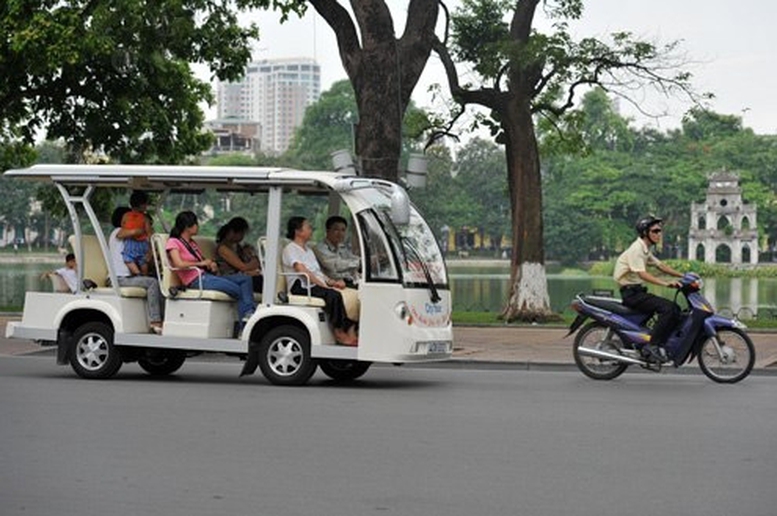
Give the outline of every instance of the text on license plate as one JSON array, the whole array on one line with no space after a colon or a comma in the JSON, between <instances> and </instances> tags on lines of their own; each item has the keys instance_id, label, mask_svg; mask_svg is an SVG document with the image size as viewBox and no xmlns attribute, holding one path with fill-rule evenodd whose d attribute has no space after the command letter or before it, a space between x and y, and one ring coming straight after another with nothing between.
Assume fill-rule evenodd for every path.
<instances>
[{"instance_id":1,"label":"text on license plate","mask_svg":"<svg viewBox=\"0 0 777 516\"><path fill-rule=\"evenodd\" d=\"M426 342L427 354L448 353L450 349L450 342L444 341L433 341L431 342Z\"/></svg>"}]
</instances>

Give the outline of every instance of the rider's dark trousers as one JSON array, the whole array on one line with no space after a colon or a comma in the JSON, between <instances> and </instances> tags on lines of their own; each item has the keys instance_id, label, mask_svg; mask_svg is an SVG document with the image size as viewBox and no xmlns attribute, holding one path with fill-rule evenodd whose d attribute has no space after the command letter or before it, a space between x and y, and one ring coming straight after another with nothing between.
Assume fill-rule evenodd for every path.
<instances>
[{"instance_id":1,"label":"rider's dark trousers","mask_svg":"<svg viewBox=\"0 0 777 516\"><path fill-rule=\"evenodd\" d=\"M666 342L679 319L680 313L680 309L678 305L668 299L658 296L649 293L645 287L634 286L621 288L622 304L637 311L649 314L658 314L657 320L652 330L650 343L662 346L666 344Z\"/></svg>"}]
</instances>

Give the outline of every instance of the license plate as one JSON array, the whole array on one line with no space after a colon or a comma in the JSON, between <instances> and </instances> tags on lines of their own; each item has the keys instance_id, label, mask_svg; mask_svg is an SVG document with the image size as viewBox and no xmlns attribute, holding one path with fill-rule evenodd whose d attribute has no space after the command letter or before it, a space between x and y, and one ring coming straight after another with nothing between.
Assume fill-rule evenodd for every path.
<instances>
[{"instance_id":1,"label":"license plate","mask_svg":"<svg viewBox=\"0 0 777 516\"><path fill-rule=\"evenodd\" d=\"M432 342L427 342L427 354L449 353L449 349L450 344L449 342L441 341L436 341Z\"/></svg>"}]
</instances>

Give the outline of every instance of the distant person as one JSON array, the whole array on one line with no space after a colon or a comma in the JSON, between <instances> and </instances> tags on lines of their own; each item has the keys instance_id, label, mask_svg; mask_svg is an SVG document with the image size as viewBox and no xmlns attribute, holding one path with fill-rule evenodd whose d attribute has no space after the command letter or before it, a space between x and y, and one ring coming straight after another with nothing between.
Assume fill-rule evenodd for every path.
<instances>
[{"instance_id":1,"label":"distant person","mask_svg":"<svg viewBox=\"0 0 777 516\"><path fill-rule=\"evenodd\" d=\"M124 247L122 256L127 267L134 275L147 275L149 270L150 254L150 238L152 231L151 217L147 213L149 198L145 191L134 191L130 197L130 204L131 210L124 214L120 225L126 232Z\"/></svg>"},{"instance_id":2,"label":"distant person","mask_svg":"<svg viewBox=\"0 0 777 516\"><path fill-rule=\"evenodd\" d=\"M135 274L131 271L124 260L123 252L125 244L131 240L135 230L122 228L122 221L126 213L131 212L130 207L116 207L111 218L114 229L110 234L108 244L111 263L115 271L119 287L140 287L146 289L147 313L150 328L154 333L161 334L163 322L163 307L161 290L157 278L141 274L139 269Z\"/></svg>"},{"instance_id":3,"label":"distant person","mask_svg":"<svg viewBox=\"0 0 777 516\"><path fill-rule=\"evenodd\" d=\"M216 259L219 275L226 276L233 274L243 274L251 276L253 291L261 294L263 286L263 278L259 260L255 249L250 245L241 243L249 229L249 223L242 217L234 217L219 229L216 236Z\"/></svg>"},{"instance_id":4,"label":"distant person","mask_svg":"<svg viewBox=\"0 0 777 516\"><path fill-rule=\"evenodd\" d=\"M308 244L313 233L313 229L309 221L303 217L292 217L288 220L286 237L293 241L285 246L282 255L282 261L284 272L297 272L300 276L292 276L289 290L292 294L306 296L310 286L310 295L325 300L325 310L332 324L336 341L342 345L353 346L358 346L358 338L356 333L355 322L348 317L343 298L340 291L346 288L345 282L328 277L323 273L314 253Z\"/></svg>"},{"instance_id":5,"label":"distant person","mask_svg":"<svg viewBox=\"0 0 777 516\"><path fill-rule=\"evenodd\" d=\"M254 312L256 307L253 298L252 282L250 277L244 274L233 274L225 276L217 276L218 267L215 261L205 257L193 238L198 232L199 225L196 214L191 211L183 211L178 214L166 245L166 249L172 266L183 285L188 288L199 289L201 284L203 289L223 292L237 300L239 317L243 326Z\"/></svg>"},{"instance_id":6,"label":"distant person","mask_svg":"<svg viewBox=\"0 0 777 516\"><path fill-rule=\"evenodd\" d=\"M76 258L74 253L68 253L65 257L65 266L50 272L42 274L41 278L51 275L58 276L64 282L64 286L57 287L57 283L53 277L52 280L57 291L64 291L65 285L69 292L74 293L78 291L78 276Z\"/></svg>"},{"instance_id":7,"label":"distant person","mask_svg":"<svg viewBox=\"0 0 777 516\"><path fill-rule=\"evenodd\" d=\"M336 215L328 218L325 225L326 229L326 234L323 241L313 246L313 250L325 275L333 280L343 280L347 287L355 288L359 281L361 258L354 254L345 242L347 231L347 221L343 216Z\"/></svg>"}]
</instances>

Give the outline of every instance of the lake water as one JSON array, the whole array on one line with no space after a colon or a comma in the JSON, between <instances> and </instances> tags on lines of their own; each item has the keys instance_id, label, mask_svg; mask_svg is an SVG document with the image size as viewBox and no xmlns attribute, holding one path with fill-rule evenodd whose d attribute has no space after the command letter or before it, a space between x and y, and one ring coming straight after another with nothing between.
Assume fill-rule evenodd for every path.
<instances>
[{"instance_id":1,"label":"lake water","mask_svg":"<svg viewBox=\"0 0 777 516\"><path fill-rule=\"evenodd\" d=\"M480 311L501 312L509 290L509 265L500 263L478 266L452 262L449 266L454 311ZM729 278L711 279L707 278L704 285L704 294L718 310L729 315L738 313L743 319L757 315L759 311L777 315L777 279L739 278ZM40 278L41 273L60 267L59 263L2 263L0 267L0 309L18 310L22 307L25 291L47 291L51 288L48 281ZM557 275L549 274L548 284L551 307L556 312L566 311L575 295L581 292L590 293L594 290L614 290L614 285L611 277L600 277ZM670 298L674 295L674 291L665 288L661 293Z\"/></svg>"},{"instance_id":2,"label":"lake water","mask_svg":"<svg viewBox=\"0 0 777 516\"><path fill-rule=\"evenodd\" d=\"M449 267L454 310L461 311L485 311L500 312L509 293L509 265L472 266L454 262ZM737 314L743 318L752 318L760 312L767 312L773 317L777 312L777 279L749 278L706 278L704 282L703 294L721 313L730 315ZM548 274L548 285L551 308L557 312L567 311L571 301L577 293L591 293L595 290L610 290L617 294L612 277L573 276L554 274ZM670 298L674 296L675 290L653 288L652 291Z\"/></svg>"}]
</instances>

